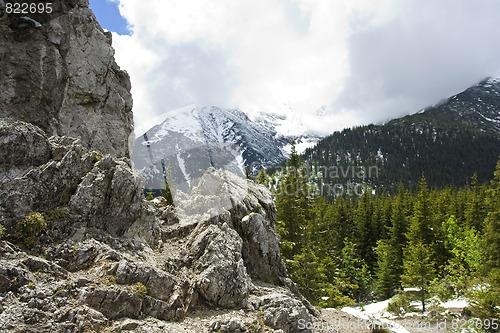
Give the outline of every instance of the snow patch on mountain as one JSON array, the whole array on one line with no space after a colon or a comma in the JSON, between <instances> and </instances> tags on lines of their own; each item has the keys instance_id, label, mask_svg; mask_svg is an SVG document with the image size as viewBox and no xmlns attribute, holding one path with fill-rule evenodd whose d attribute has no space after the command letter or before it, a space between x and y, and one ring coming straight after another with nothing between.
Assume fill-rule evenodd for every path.
<instances>
[{"instance_id":1,"label":"snow patch on mountain","mask_svg":"<svg viewBox=\"0 0 500 333\"><path fill-rule=\"evenodd\" d=\"M165 118L158 124L136 139L134 151L132 157L135 168L147 178L147 188L156 188L164 186L162 179L166 176L164 169L168 167L172 174L172 178L179 187L185 189L189 188L194 180L210 167L222 168L245 176L246 168L255 176L262 167L272 167L285 163L291 142L296 139L299 152L315 144L318 140L313 137L288 137L277 131L276 126L286 121L286 117L269 114L262 115L253 121L246 113L238 109L225 109L217 107L204 107L188 106L164 114Z\"/></svg>"}]
</instances>

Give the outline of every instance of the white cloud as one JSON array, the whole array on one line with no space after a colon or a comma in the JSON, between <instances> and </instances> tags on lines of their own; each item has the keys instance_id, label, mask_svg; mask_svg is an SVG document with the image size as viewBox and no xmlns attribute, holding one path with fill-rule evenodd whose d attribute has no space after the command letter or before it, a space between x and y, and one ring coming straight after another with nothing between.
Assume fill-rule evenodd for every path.
<instances>
[{"instance_id":1,"label":"white cloud","mask_svg":"<svg viewBox=\"0 0 500 333\"><path fill-rule=\"evenodd\" d=\"M306 128L326 133L339 128L388 118L410 112L466 87L483 76L500 72L500 9L499 4L488 0L445 0L424 5L418 0L337 0L333 1L303 0L147 0L119 0L121 12L134 30L131 36L113 36L119 64L132 75L135 119L138 127L149 127L153 115L190 104L239 107L246 111L263 110L283 112L283 104L289 105ZM330 113L318 115L315 111L326 104Z\"/></svg>"}]
</instances>

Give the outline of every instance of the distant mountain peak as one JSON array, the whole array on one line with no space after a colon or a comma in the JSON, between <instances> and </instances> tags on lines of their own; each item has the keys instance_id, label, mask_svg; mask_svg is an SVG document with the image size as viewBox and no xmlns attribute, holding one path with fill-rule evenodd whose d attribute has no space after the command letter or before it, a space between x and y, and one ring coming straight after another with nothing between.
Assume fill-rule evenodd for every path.
<instances>
[{"instance_id":1,"label":"distant mountain peak","mask_svg":"<svg viewBox=\"0 0 500 333\"><path fill-rule=\"evenodd\" d=\"M239 174L244 174L247 167L254 175L263 167L272 167L283 163L286 159L287 153L284 148L293 140L278 133L275 125L263 118L253 122L246 113L237 108L227 109L214 106L201 107L191 106L167 112L160 123L154 126L136 140L132 158L135 167L147 178L147 188L160 188L164 186L164 178L169 171L175 183L184 188L190 186L191 181L204 173L209 167L223 168Z\"/></svg>"},{"instance_id":2,"label":"distant mountain peak","mask_svg":"<svg viewBox=\"0 0 500 333\"><path fill-rule=\"evenodd\" d=\"M463 187L476 172L480 181L490 180L500 153L500 79L489 77L457 94L443 100L416 113L392 120L382 125L368 125L336 132L321 141L313 148L306 151L305 158L311 165L329 170L349 170L352 166L369 168L374 166L379 171L375 177L364 179L341 179L333 177L322 179L320 185L329 190L341 185L345 189L354 182L362 182L366 181L375 187L393 189L400 182L414 187L423 173L427 176L430 186L437 187L454 185Z\"/></svg>"}]
</instances>

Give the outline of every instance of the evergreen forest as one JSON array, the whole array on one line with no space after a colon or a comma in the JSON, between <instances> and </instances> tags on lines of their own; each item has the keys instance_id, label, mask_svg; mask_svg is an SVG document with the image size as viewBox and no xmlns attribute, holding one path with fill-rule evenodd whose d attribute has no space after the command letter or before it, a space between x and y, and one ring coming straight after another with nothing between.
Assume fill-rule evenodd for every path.
<instances>
[{"instance_id":1,"label":"evergreen forest","mask_svg":"<svg viewBox=\"0 0 500 333\"><path fill-rule=\"evenodd\" d=\"M396 185L394 191L375 191L365 183L363 192L358 195L330 197L319 196L315 182L308 174L305 163L293 147L286 167L270 176L263 168L255 180L273 190L277 208L277 230L281 237L280 246L289 274L304 296L314 305L325 307L339 307L387 299L397 294L391 301L392 308L397 312L408 307L411 300L421 302L421 311L428 311L432 299L445 300L458 297L467 297L473 306L472 313L478 318L500 318L498 303L500 299L500 160L496 165L491 181L481 182L476 174L471 176L465 187L444 187L430 186L425 172L420 174L416 186L405 184ZM405 288L412 288L413 292L401 292Z\"/></svg>"}]
</instances>

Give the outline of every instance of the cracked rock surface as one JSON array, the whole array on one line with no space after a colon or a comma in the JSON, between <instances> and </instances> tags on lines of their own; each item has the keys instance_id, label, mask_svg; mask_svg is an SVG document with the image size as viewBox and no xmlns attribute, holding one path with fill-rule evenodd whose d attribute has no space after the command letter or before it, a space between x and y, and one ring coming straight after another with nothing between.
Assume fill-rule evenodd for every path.
<instances>
[{"instance_id":1,"label":"cracked rock surface","mask_svg":"<svg viewBox=\"0 0 500 333\"><path fill-rule=\"evenodd\" d=\"M114 60L114 51L111 45L110 33L105 33L88 7L88 0L58 0L65 12L39 28L16 31L9 27L10 18L8 14L0 15L0 56L2 69L0 73L0 109L3 117L10 117L37 125L49 136L67 136L79 138L82 146L120 157L129 157L129 139L133 126L131 86L128 74L120 69Z\"/></svg>"}]
</instances>

